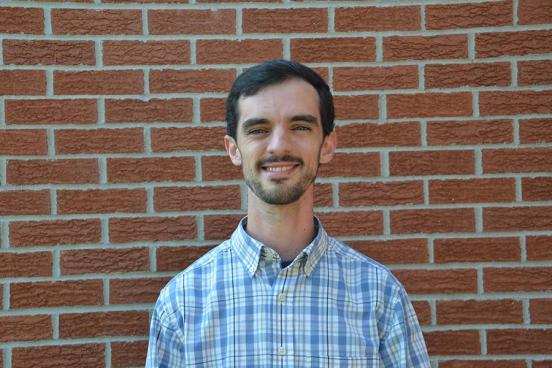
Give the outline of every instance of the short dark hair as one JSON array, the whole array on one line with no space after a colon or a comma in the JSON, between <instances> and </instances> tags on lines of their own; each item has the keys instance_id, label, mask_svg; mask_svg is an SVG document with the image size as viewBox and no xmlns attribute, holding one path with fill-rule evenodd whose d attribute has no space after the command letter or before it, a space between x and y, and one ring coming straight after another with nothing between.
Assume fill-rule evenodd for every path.
<instances>
[{"instance_id":1,"label":"short dark hair","mask_svg":"<svg viewBox=\"0 0 552 368\"><path fill-rule=\"evenodd\" d=\"M238 101L241 96L252 96L259 92L262 88L280 83L293 78L298 78L304 80L315 88L318 93L319 99L319 109L324 137L332 132L334 128L334 110L333 99L329 87L321 76L305 65L292 61L280 59L266 61L266 62L252 67L243 72L234 82L226 101L226 112L227 134L236 140L237 125L239 118Z\"/></svg>"}]
</instances>

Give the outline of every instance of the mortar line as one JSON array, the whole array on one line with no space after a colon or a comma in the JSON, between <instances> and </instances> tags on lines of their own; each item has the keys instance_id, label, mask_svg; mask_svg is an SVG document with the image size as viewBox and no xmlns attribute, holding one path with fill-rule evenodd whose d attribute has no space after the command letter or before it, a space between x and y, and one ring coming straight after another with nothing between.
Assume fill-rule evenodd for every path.
<instances>
[{"instance_id":1,"label":"mortar line","mask_svg":"<svg viewBox=\"0 0 552 368\"><path fill-rule=\"evenodd\" d=\"M473 117L477 118L480 117L479 102L479 91L477 90L473 90L472 97Z\"/></svg>"},{"instance_id":2,"label":"mortar line","mask_svg":"<svg viewBox=\"0 0 552 368\"><path fill-rule=\"evenodd\" d=\"M236 19L236 35L239 36L243 35L243 22L242 7L238 7L235 9Z\"/></svg>"},{"instance_id":3,"label":"mortar line","mask_svg":"<svg viewBox=\"0 0 552 368\"><path fill-rule=\"evenodd\" d=\"M47 154L48 158L52 158L56 156L55 137L54 128L50 127L46 128L47 140L47 149L48 153Z\"/></svg>"},{"instance_id":4,"label":"mortar line","mask_svg":"<svg viewBox=\"0 0 552 368\"><path fill-rule=\"evenodd\" d=\"M514 118L513 121L513 144L517 146L520 145L520 123L519 118Z\"/></svg>"},{"instance_id":5,"label":"mortar line","mask_svg":"<svg viewBox=\"0 0 552 368\"><path fill-rule=\"evenodd\" d=\"M380 156L380 163L381 171L380 176L383 177L389 177L390 175L389 160L389 151L387 150L382 150Z\"/></svg>"},{"instance_id":6,"label":"mortar line","mask_svg":"<svg viewBox=\"0 0 552 368\"><path fill-rule=\"evenodd\" d=\"M192 108L192 122L193 124L202 125L201 122L201 100L199 96L195 96L193 97Z\"/></svg>"},{"instance_id":7,"label":"mortar line","mask_svg":"<svg viewBox=\"0 0 552 368\"><path fill-rule=\"evenodd\" d=\"M5 98L0 98L0 125L1 127L5 127L6 123L5 122L5 111L4 104L5 106L4 99ZM2 52L1 48L0 47L0 52ZM0 43L1 45L1 41Z\"/></svg>"},{"instance_id":8,"label":"mortar line","mask_svg":"<svg viewBox=\"0 0 552 368\"><path fill-rule=\"evenodd\" d=\"M99 40L95 40L95 47L96 51L95 58L96 66L99 67L103 67L103 41Z\"/></svg>"},{"instance_id":9,"label":"mortar line","mask_svg":"<svg viewBox=\"0 0 552 368\"><path fill-rule=\"evenodd\" d=\"M144 155L147 157L151 157L152 152L151 133L151 128L149 127L144 127L143 133L144 135Z\"/></svg>"},{"instance_id":10,"label":"mortar line","mask_svg":"<svg viewBox=\"0 0 552 368\"><path fill-rule=\"evenodd\" d=\"M105 97L103 96L99 96L97 102L98 111L97 121L98 125L103 125L106 123L105 106Z\"/></svg>"},{"instance_id":11,"label":"mortar line","mask_svg":"<svg viewBox=\"0 0 552 368\"><path fill-rule=\"evenodd\" d=\"M477 207L474 209L475 221L475 232L478 233L483 233L484 231L483 218L483 210L481 207Z\"/></svg>"},{"instance_id":12,"label":"mortar line","mask_svg":"<svg viewBox=\"0 0 552 368\"><path fill-rule=\"evenodd\" d=\"M4 249L8 249L10 244L9 243L9 225L7 221L2 221L1 223L0 221L1 231L1 248Z\"/></svg>"},{"instance_id":13,"label":"mortar line","mask_svg":"<svg viewBox=\"0 0 552 368\"><path fill-rule=\"evenodd\" d=\"M522 262L526 262L527 260L527 246L526 242L527 240L527 236L524 234L523 233L520 237L521 259Z\"/></svg>"},{"instance_id":14,"label":"mortar line","mask_svg":"<svg viewBox=\"0 0 552 368\"><path fill-rule=\"evenodd\" d=\"M143 8L142 11L141 15L143 16L141 17L142 23L142 31L143 35L149 35L149 28L148 11L150 11L146 8Z\"/></svg>"},{"instance_id":15,"label":"mortar line","mask_svg":"<svg viewBox=\"0 0 552 368\"><path fill-rule=\"evenodd\" d=\"M110 304L110 300L109 296L110 292L109 283L109 279L104 278L103 280L102 278L103 290L104 305L109 306Z\"/></svg>"},{"instance_id":16,"label":"mortar line","mask_svg":"<svg viewBox=\"0 0 552 368\"><path fill-rule=\"evenodd\" d=\"M100 157L99 159L98 157L99 175L99 180L100 184L108 184L107 165L107 159L104 157Z\"/></svg>"},{"instance_id":17,"label":"mortar line","mask_svg":"<svg viewBox=\"0 0 552 368\"><path fill-rule=\"evenodd\" d=\"M157 246L154 244L148 248L150 250L148 250L150 261L150 271L154 273L157 272L157 259L156 254Z\"/></svg>"},{"instance_id":18,"label":"mortar line","mask_svg":"<svg viewBox=\"0 0 552 368\"><path fill-rule=\"evenodd\" d=\"M7 160L3 158L1 159L0 160L0 186L6 186L7 184Z\"/></svg>"},{"instance_id":19,"label":"mortar line","mask_svg":"<svg viewBox=\"0 0 552 368\"><path fill-rule=\"evenodd\" d=\"M198 240L205 240L204 218L204 215L197 215L196 218L197 230L197 234Z\"/></svg>"},{"instance_id":20,"label":"mortar line","mask_svg":"<svg viewBox=\"0 0 552 368\"><path fill-rule=\"evenodd\" d=\"M289 38L284 37L282 40L283 54L283 58L287 60L290 60L291 58L291 42Z\"/></svg>"},{"instance_id":21,"label":"mortar line","mask_svg":"<svg viewBox=\"0 0 552 368\"><path fill-rule=\"evenodd\" d=\"M57 190L55 189L51 189L49 193L50 193L51 211L51 213L50 214L55 216L56 215L58 214L57 203Z\"/></svg>"},{"instance_id":22,"label":"mortar line","mask_svg":"<svg viewBox=\"0 0 552 368\"><path fill-rule=\"evenodd\" d=\"M102 218L100 219L101 231L101 240L102 246L101 244L102 248L104 245L109 243L109 219L107 218Z\"/></svg>"},{"instance_id":23,"label":"mortar line","mask_svg":"<svg viewBox=\"0 0 552 368\"><path fill-rule=\"evenodd\" d=\"M44 34L47 35L52 35L52 31L51 14L51 8L49 7L45 7L43 8L44 20L43 18L44 24Z\"/></svg>"},{"instance_id":24,"label":"mortar line","mask_svg":"<svg viewBox=\"0 0 552 368\"><path fill-rule=\"evenodd\" d=\"M197 40L193 39L191 40L190 41L190 64L192 65L196 65L197 60L196 53L196 41Z\"/></svg>"},{"instance_id":25,"label":"mortar line","mask_svg":"<svg viewBox=\"0 0 552 368\"><path fill-rule=\"evenodd\" d=\"M59 339L60 338L59 331L59 313L53 313L52 316L52 322L53 334L52 338L55 340Z\"/></svg>"},{"instance_id":26,"label":"mortar line","mask_svg":"<svg viewBox=\"0 0 552 368\"><path fill-rule=\"evenodd\" d=\"M518 25L519 21L518 11L519 1L517 0L513 0L512 4L513 14L513 25L516 26Z\"/></svg>"},{"instance_id":27,"label":"mortar line","mask_svg":"<svg viewBox=\"0 0 552 368\"><path fill-rule=\"evenodd\" d=\"M46 84L46 96L51 97L55 96L54 95L54 71L52 70L45 70Z\"/></svg>"},{"instance_id":28,"label":"mortar line","mask_svg":"<svg viewBox=\"0 0 552 368\"><path fill-rule=\"evenodd\" d=\"M483 355L487 355L487 337L486 330L482 328L479 331L480 335L481 353Z\"/></svg>"},{"instance_id":29,"label":"mortar line","mask_svg":"<svg viewBox=\"0 0 552 368\"><path fill-rule=\"evenodd\" d=\"M391 226L390 215L390 211L389 209L385 209L382 211L383 219L383 230L384 235L391 235Z\"/></svg>"},{"instance_id":30,"label":"mortar line","mask_svg":"<svg viewBox=\"0 0 552 368\"><path fill-rule=\"evenodd\" d=\"M105 344L105 368L111 368L112 352L111 347L111 343L110 341L106 341Z\"/></svg>"},{"instance_id":31,"label":"mortar line","mask_svg":"<svg viewBox=\"0 0 552 368\"><path fill-rule=\"evenodd\" d=\"M475 39L475 35L473 31L472 31L467 34L468 38L468 59L473 62L476 58Z\"/></svg>"},{"instance_id":32,"label":"mortar line","mask_svg":"<svg viewBox=\"0 0 552 368\"><path fill-rule=\"evenodd\" d=\"M481 148L477 148L475 149L474 150L474 163L475 175L479 177L483 175L483 163L482 152Z\"/></svg>"},{"instance_id":33,"label":"mortar line","mask_svg":"<svg viewBox=\"0 0 552 368\"><path fill-rule=\"evenodd\" d=\"M420 130L421 138L420 136L421 145L422 147L426 147L428 146L427 137L427 121L425 120L421 120L420 123Z\"/></svg>"},{"instance_id":34,"label":"mortar line","mask_svg":"<svg viewBox=\"0 0 552 368\"><path fill-rule=\"evenodd\" d=\"M514 60L512 60L511 65L511 87L518 87L518 62L517 62Z\"/></svg>"},{"instance_id":35,"label":"mortar line","mask_svg":"<svg viewBox=\"0 0 552 368\"><path fill-rule=\"evenodd\" d=\"M60 277L61 275L61 251L58 249L54 249L52 252L52 266L53 268L52 273L52 277L56 279Z\"/></svg>"},{"instance_id":36,"label":"mortar line","mask_svg":"<svg viewBox=\"0 0 552 368\"><path fill-rule=\"evenodd\" d=\"M154 188L152 187L146 187L145 190L146 190L147 198L147 208L146 212L149 214L153 214L155 213L154 202Z\"/></svg>"},{"instance_id":37,"label":"mortar line","mask_svg":"<svg viewBox=\"0 0 552 368\"><path fill-rule=\"evenodd\" d=\"M529 300L525 299L523 300L522 301L523 319L523 323L529 325L531 324L531 320L530 309Z\"/></svg>"},{"instance_id":38,"label":"mortar line","mask_svg":"<svg viewBox=\"0 0 552 368\"><path fill-rule=\"evenodd\" d=\"M332 192L332 198L333 198L332 202L332 206L338 209L340 200L339 193L339 183L333 183L331 184Z\"/></svg>"},{"instance_id":39,"label":"mortar line","mask_svg":"<svg viewBox=\"0 0 552 368\"><path fill-rule=\"evenodd\" d=\"M195 181L198 182L202 182L203 180L203 176L202 163L201 156L197 155L198 156L194 156L195 172Z\"/></svg>"},{"instance_id":40,"label":"mortar line","mask_svg":"<svg viewBox=\"0 0 552 368\"><path fill-rule=\"evenodd\" d=\"M144 96L150 96L150 68L145 67L143 70L144 82Z\"/></svg>"},{"instance_id":41,"label":"mortar line","mask_svg":"<svg viewBox=\"0 0 552 368\"><path fill-rule=\"evenodd\" d=\"M383 61L383 36L380 34L375 35L376 49L375 61L378 63L384 62Z\"/></svg>"},{"instance_id":42,"label":"mortar line","mask_svg":"<svg viewBox=\"0 0 552 368\"><path fill-rule=\"evenodd\" d=\"M3 285L3 293L2 291L3 297L3 310L6 311L10 310L10 289L11 285L8 283L7 283Z\"/></svg>"},{"instance_id":43,"label":"mortar line","mask_svg":"<svg viewBox=\"0 0 552 368\"><path fill-rule=\"evenodd\" d=\"M523 202L522 189L522 181L521 177L515 177L515 197L516 202Z\"/></svg>"},{"instance_id":44,"label":"mortar line","mask_svg":"<svg viewBox=\"0 0 552 368\"><path fill-rule=\"evenodd\" d=\"M332 33L335 32L335 7L328 7L327 16L327 31L328 33Z\"/></svg>"}]
</instances>

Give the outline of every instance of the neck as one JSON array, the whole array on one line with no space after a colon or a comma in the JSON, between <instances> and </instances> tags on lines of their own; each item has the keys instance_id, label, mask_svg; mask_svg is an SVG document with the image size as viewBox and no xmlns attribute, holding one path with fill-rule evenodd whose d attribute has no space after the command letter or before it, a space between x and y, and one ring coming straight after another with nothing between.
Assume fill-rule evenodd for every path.
<instances>
[{"instance_id":1,"label":"neck","mask_svg":"<svg viewBox=\"0 0 552 368\"><path fill-rule=\"evenodd\" d=\"M314 236L313 209L313 186L311 185L305 192L301 198L295 202L287 205L271 205L261 201L249 188L248 195L248 210L247 231L250 236L276 251L284 261L292 261L312 240Z\"/></svg>"}]
</instances>

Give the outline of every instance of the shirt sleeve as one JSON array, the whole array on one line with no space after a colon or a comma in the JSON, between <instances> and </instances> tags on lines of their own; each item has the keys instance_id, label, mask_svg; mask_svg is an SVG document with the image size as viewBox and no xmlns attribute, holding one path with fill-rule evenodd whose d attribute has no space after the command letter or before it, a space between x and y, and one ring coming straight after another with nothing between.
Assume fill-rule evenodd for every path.
<instances>
[{"instance_id":1,"label":"shirt sleeve","mask_svg":"<svg viewBox=\"0 0 552 368\"><path fill-rule=\"evenodd\" d=\"M384 367L404 367L429 368L430 366L428 354L420 327L415 313L411 303L408 299L405 291L401 287L401 291L392 309L393 316L389 318L390 324L386 334L380 342L380 356L384 363Z\"/></svg>"}]
</instances>

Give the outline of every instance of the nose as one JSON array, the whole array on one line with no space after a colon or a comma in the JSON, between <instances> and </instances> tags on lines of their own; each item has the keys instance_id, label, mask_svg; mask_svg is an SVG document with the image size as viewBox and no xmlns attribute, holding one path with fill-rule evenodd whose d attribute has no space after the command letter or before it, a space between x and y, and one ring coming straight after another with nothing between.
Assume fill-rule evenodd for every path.
<instances>
[{"instance_id":1,"label":"nose","mask_svg":"<svg viewBox=\"0 0 552 368\"><path fill-rule=\"evenodd\" d=\"M271 133L268 144L267 150L269 154L280 156L287 154L290 152L292 144L290 136L288 130L283 127L276 127Z\"/></svg>"}]
</instances>

